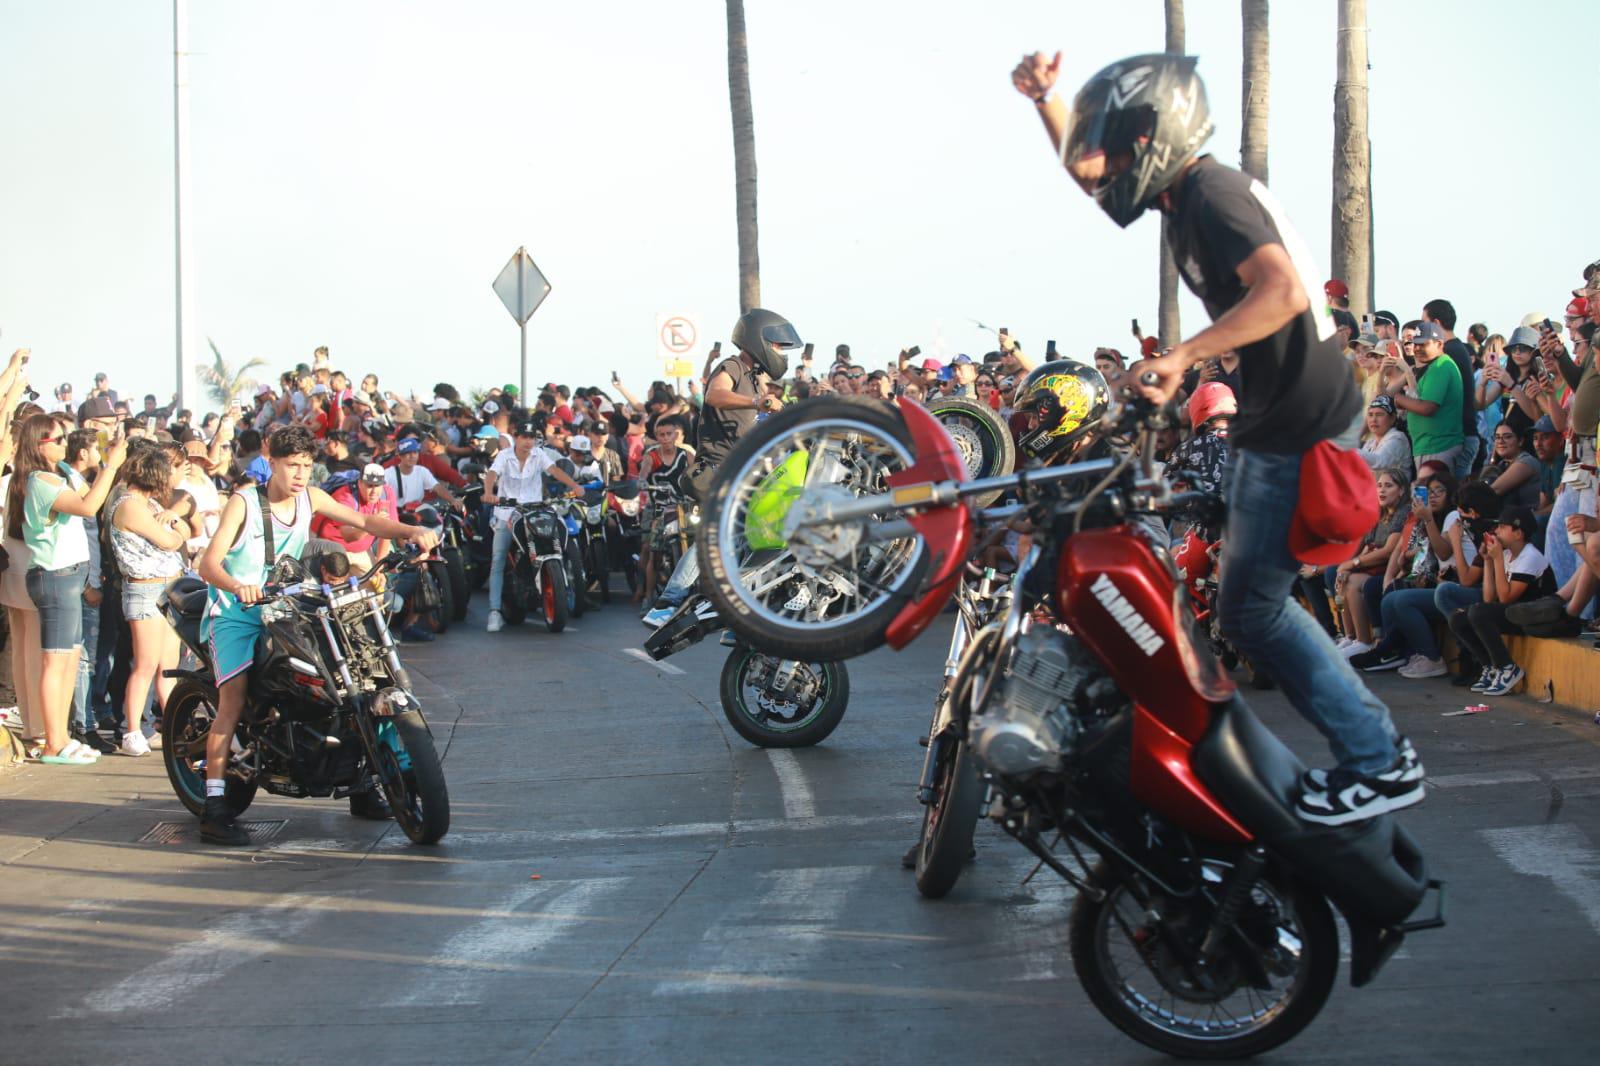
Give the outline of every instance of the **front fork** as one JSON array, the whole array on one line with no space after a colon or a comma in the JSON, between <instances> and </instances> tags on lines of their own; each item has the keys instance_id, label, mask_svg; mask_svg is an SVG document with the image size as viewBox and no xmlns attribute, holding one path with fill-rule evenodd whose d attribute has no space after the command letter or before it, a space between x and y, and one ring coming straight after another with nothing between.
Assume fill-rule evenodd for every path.
<instances>
[{"instance_id":1,"label":"front fork","mask_svg":"<svg viewBox=\"0 0 1600 1066\"><path fill-rule=\"evenodd\" d=\"M959 675L961 662L971 641L971 633L964 614L958 614L944 669L944 683L936 701L933 718L928 735L922 740L926 748L923 766L917 789L917 801L926 806L934 800L934 780L942 753L946 744L959 741L951 729L955 714L952 696L954 682Z\"/></svg>"}]
</instances>

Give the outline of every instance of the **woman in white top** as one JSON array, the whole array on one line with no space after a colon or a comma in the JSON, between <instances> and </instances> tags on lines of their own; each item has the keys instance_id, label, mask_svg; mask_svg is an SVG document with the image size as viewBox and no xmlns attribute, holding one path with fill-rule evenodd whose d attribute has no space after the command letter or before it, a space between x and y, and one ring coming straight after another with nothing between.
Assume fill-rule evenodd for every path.
<instances>
[{"instance_id":1,"label":"woman in white top","mask_svg":"<svg viewBox=\"0 0 1600 1066\"><path fill-rule=\"evenodd\" d=\"M1413 456L1410 440L1397 424L1397 413L1393 397L1378 394L1368 404L1365 417L1365 429L1360 446L1360 456L1375 473L1384 469L1398 470L1410 477L1413 470Z\"/></svg>"},{"instance_id":2,"label":"woman in white top","mask_svg":"<svg viewBox=\"0 0 1600 1066\"><path fill-rule=\"evenodd\" d=\"M81 495L55 470L67 455L66 440L53 419L40 413L24 419L18 436L15 466L7 494L6 531L24 542L32 555L25 579L29 595L38 608L42 659L39 703L44 719L45 741L37 753L43 763L79 765L93 762L93 751L68 736L68 720L81 651L82 593L86 578L89 554L82 518L93 516L102 506L126 453L126 442L119 436L107 451L107 473Z\"/></svg>"},{"instance_id":3,"label":"woman in white top","mask_svg":"<svg viewBox=\"0 0 1600 1066\"><path fill-rule=\"evenodd\" d=\"M165 507L178 476L168 451L162 445L138 448L123 467L123 483L127 490L110 517L110 540L122 581L123 616L130 628L133 655L124 696L125 729L122 754L141 757L151 750L140 728L140 719L148 702L151 683L155 683L158 703L162 709L175 683L164 674L178 665L181 643L159 607L167 588L184 570L180 551L190 531L184 521Z\"/></svg>"}]
</instances>

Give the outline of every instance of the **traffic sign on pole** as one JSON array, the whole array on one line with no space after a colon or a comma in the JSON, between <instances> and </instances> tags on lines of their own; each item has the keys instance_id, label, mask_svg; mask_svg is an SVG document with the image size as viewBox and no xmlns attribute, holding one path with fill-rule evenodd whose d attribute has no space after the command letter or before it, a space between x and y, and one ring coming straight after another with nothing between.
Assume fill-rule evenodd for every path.
<instances>
[{"instance_id":1,"label":"traffic sign on pole","mask_svg":"<svg viewBox=\"0 0 1600 1066\"><path fill-rule=\"evenodd\" d=\"M494 281L492 287L519 326L521 332L520 385L524 402L527 395L527 366L526 323L551 291L551 286L523 247L519 247Z\"/></svg>"},{"instance_id":2,"label":"traffic sign on pole","mask_svg":"<svg viewBox=\"0 0 1600 1066\"><path fill-rule=\"evenodd\" d=\"M656 338L658 358L667 364L678 361L692 354L700 341L701 333L698 315L684 312L660 313L656 316Z\"/></svg>"}]
</instances>

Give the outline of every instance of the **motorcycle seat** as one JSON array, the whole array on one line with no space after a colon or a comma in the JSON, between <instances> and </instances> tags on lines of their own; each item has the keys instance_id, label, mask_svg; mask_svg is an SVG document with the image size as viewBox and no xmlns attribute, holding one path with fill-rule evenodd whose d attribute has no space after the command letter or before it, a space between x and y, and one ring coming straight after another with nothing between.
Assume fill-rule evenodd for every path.
<instances>
[{"instance_id":1,"label":"motorcycle seat","mask_svg":"<svg viewBox=\"0 0 1600 1066\"><path fill-rule=\"evenodd\" d=\"M181 616L198 619L203 613L206 602L208 585L198 579L185 577L178 580L170 587L167 594L169 602L173 604Z\"/></svg>"}]
</instances>

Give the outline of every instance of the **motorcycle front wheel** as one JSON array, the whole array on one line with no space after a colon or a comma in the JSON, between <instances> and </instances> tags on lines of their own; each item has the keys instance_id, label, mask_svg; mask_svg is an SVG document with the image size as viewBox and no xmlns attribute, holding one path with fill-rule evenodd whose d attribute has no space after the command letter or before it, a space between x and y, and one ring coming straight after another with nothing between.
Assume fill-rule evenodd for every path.
<instances>
[{"instance_id":1,"label":"motorcycle front wheel","mask_svg":"<svg viewBox=\"0 0 1600 1066\"><path fill-rule=\"evenodd\" d=\"M564 556L567 573L567 602L569 617L576 619L583 615L587 605L587 582L580 550L575 542L569 540L564 550Z\"/></svg>"},{"instance_id":2,"label":"motorcycle front wheel","mask_svg":"<svg viewBox=\"0 0 1600 1066\"><path fill-rule=\"evenodd\" d=\"M780 660L741 645L731 652L722 669L720 685L721 706L731 726L748 742L764 748L787 748L812 746L827 738L838 726L848 706L850 680L842 663L799 663L784 693L772 694L769 685Z\"/></svg>"},{"instance_id":3,"label":"motorcycle front wheel","mask_svg":"<svg viewBox=\"0 0 1600 1066\"><path fill-rule=\"evenodd\" d=\"M205 796L205 746L211 723L216 715L217 693L212 685L193 678L183 678L177 682L166 704L162 729L163 762L175 794L186 809L196 816L203 815ZM240 814L250 806L259 786L254 779L246 780L237 769L231 768L225 775L225 796L234 814Z\"/></svg>"},{"instance_id":4,"label":"motorcycle front wheel","mask_svg":"<svg viewBox=\"0 0 1600 1066\"><path fill-rule=\"evenodd\" d=\"M1216 960L1202 971L1208 983L1197 982L1183 954L1198 949L1214 909L1207 899L1177 900L1150 893L1143 902L1102 862L1091 872L1091 882L1107 890L1100 902L1080 893L1069 917L1069 937L1074 968L1093 1004L1116 1026L1135 1040L1172 1056L1205 1059L1245 1058L1264 1053L1290 1040L1314 1019L1328 998L1337 975L1339 948L1336 924L1325 898L1272 868L1257 882Z\"/></svg>"},{"instance_id":5,"label":"motorcycle front wheel","mask_svg":"<svg viewBox=\"0 0 1600 1066\"><path fill-rule=\"evenodd\" d=\"M541 567L542 606L544 621L549 632L558 633L565 629L568 619L569 596L563 560L553 558L545 561Z\"/></svg>"},{"instance_id":6,"label":"motorcycle front wheel","mask_svg":"<svg viewBox=\"0 0 1600 1066\"><path fill-rule=\"evenodd\" d=\"M460 548L445 548L442 552L452 606L451 617L453 621L460 622L465 620L468 610L470 593L463 552Z\"/></svg>"},{"instance_id":7,"label":"motorcycle front wheel","mask_svg":"<svg viewBox=\"0 0 1600 1066\"><path fill-rule=\"evenodd\" d=\"M409 710L375 724L374 768L397 823L413 843L434 844L447 833L450 821L449 798L441 765L430 733L419 711Z\"/></svg>"},{"instance_id":8,"label":"motorcycle front wheel","mask_svg":"<svg viewBox=\"0 0 1600 1066\"><path fill-rule=\"evenodd\" d=\"M960 737L948 734L933 741L942 745L936 760L932 799L925 808L915 867L915 880L920 895L930 899L942 898L953 889L971 855L976 824L981 811L982 786L967 744Z\"/></svg>"},{"instance_id":9,"label":"motorcycle front wheel","mask_svg":"<svg viewBox=\"0 0 1600 1066\"><path fill-rule=\"evenodd\" d=\"M449 627L452 607L449 598L450 592L441 563L429 563L421 568L418 574L419 582L414 601L418 621L434 634L444 633Z\"/></svg>"},{"instance_id":10,"label":"motorcycle front wheel","mask_svg":"<svg viewBox=\"0 0 1600 1066\"><path fill-rule=\"evenodd\" d=\"M880 646L892 621L917 593L932 553L918 535L872 537L873 520L793 526L796 507L815 514L860 497L888 493L888 478L915 465L911 437L898 410L883 402L861 398L830 397L794 405L756 425L735 447L712 481L697 542L703 585L722 618L745 642L774 654L809 662L837 661L863 654Z\"/></svg>"}]
</instances>

